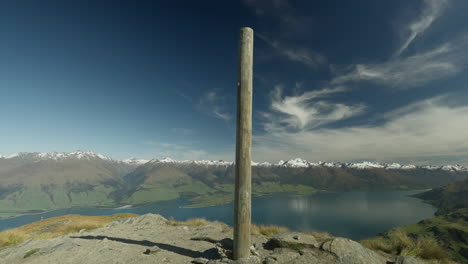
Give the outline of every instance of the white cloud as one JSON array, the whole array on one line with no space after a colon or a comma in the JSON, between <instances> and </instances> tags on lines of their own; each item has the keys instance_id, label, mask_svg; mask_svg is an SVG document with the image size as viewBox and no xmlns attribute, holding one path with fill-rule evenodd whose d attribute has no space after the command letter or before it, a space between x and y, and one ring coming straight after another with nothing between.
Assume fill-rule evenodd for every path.
<instances>
[{"instance_id":1,"label":"white cloud","mask_svg":"<svg viewBox=\"0 0 468 264\"><path fill-rule=\"evenodd\" d=\"M289 96L283 96L282 91L284 87L277 85L271 94L271 104L270 109L276 114L266 113L261 114L266 119L265 130L270 132L275 131L279 131L285 128L290 129L301 130L314 128L319 126L348 118L360 114L364 111L365 106L361 104L351 105L347 105L340 103L334 103L326 100L328 96L347 90L343 87L337 87L305 92L299 95Z\"/></svg>"},{"instance_id":2,"label":"white cloud","mask_svg":"<svg viewBox=\"0 0 468 264\"><path fill-rule=\"evenodd\" d=\"M425 6L420 16L418 19L409 24L404 30L404 34L407 35L406 39L402 45L397 51L394 55L398 56L404 52L410 45L414 41L417 36L421 34L430 27L431 24L441 15L443 11L446 7L448 3L448 0L424 0Z\"/></svg>"},{"instance_id":3,"label":"white cloud","mask_svg":"<svg viewBox=\"0 0 468 264\"><path fill-rule=\"evenodd\" d=\"M468 155L468 143L466 133L468 129L468 106L447 106L445 97L436 97L431 99L418 102L385 114L384 117L389 118L384 124L375 127L365 126L359 126L331 129L291 131L283 130L276 130L264 135L258 135L254 137L253 157L257 160L268 160L272 161L300 156L312 160L336 160L375 159L383 161L389 161L403 157L410 157L452 156ZM459 152L465 150L464 154Z\"/></svg>"},{"instance_id":4,"label":"white cloud","mask_svg":"<svg viewBox=\"0 0 468 264\"><path fill-rule=\"evenodd\" d=\"M464 49L467 45L466 41L462 40L454 43L446 43L434 49L404 58L394 58L384 63L368 64L358 64L354 66L352 71L337 76L330 82L333 84L344 84L356 81L370 81L385 85L399 89L417 87L434 80L448 77L460 72L466 57Z\"/></svg>"},{"instance_id":5,"label":"white cloud","mask_svg":"<svg viewBox=\"0 0 468 264\"><path fill-rule=\"evenodd\" d=\"M402 29L405 39L403 43L393 56L386 61L378 63L360 64L351 65L347 70L339 72L331 82L333 84L347 84L351 82L362 81L369 81L389 87L397 89L402 89L420 87L432 81L449 77L454 75L462 71L468 58L466 51L468 44L466 36L462 36L435 47L414 53L410 55L403 54L418 36L422 35L441 14L448 4L449 0L424 0L425 5L419 17L414 21Z\"/></svg>"}]
</instances>

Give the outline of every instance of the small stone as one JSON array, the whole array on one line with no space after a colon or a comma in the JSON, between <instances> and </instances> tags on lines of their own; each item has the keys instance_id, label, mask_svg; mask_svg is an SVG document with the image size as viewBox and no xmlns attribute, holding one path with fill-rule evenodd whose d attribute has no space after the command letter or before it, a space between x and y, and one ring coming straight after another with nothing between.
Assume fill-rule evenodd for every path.
<instances>
[{"instance_id":1,"label":"small stone","mask_svg":"<svg viewBox=\"0 0 468 264\"><path fill-rule=\"evenodd\" d=\"M298 251L300 255L304 255L305 253L305 251L304 250L300 250Z\"/></svg>"},{"instance_id":2,"label":"small stone","mask_svg":"<svg viewBox=\"0 0 468 264\"><path fill-rule=\"evenodd\" d=\"M293 239L298 240L301 238L297 235L295 235L294 234Z\"/></svg>"},{"instance_id":3,"label":"small stone","mask_svg":"<svg viewBox=\"0 0 468 264\"><path fill-rule=\"evenodd\" d=\"M259 254L256 250L254 246L251 246L250 249L251 254L255 256L259 256Z\"/></svg>"},{"instance_id":4,"label":"small stone","mask_svg":"<svg viewBox=\"0 0 468 264\"><path fill-rule=\"evenodd\" d=\"M208 263L209 260L204 258L203 258L199 257L201 258L196 258L191 261L191 263L198 264L204 264Z\"/></svg>"},{"instance_id":5,"label":"small stone","mask_svg":"<svg viewBox=\"0 0 468 264\"><path fill-rule=\"evenodd\" d=\"M146 249L147 250L143 253L147 255L154 254L160 251L161 249L157 246L153 246L153 247Z\"/></svg>"}]
</instances>

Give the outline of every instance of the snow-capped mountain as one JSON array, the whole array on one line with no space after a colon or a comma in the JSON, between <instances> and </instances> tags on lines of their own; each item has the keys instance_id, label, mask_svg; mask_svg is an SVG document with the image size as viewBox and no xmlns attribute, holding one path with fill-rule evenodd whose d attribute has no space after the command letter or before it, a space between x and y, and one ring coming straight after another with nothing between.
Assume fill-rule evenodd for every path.
<instances>
[{"instance_id":1,"label":"snow-capped mountain","mask_svg":"<svg viewBox=\"0 0 468 264\"><path fill-rule=\"evenodd\" d=\"M73 152L30 152L32 153L22 152L6 156L0 156L0 158L5 159L32 159L37 161L42 160L53 160L58 161L68 159L90 160L98 158L99 159L108 161L112 161L113 159L97 153L90 151L75 151Z\"/></svg>"},{"instance_id":2,"label":"snow-capped mountain","mask_svg":"<svg viewBox=\"0 0 468 264\"><path fill-rule=\"evenodd\" d=\"M213 166L222 166L226 167L234 164L233 162L220 160L176 160L168 157L161 159L153 159L149 160L145 159L130 158L121 160L117 160L92 151L75 151L70 153L62 152L43 152L25 153L25 152L9 155L0 155L0 160L17 159L22 159L30 161L52 160L59 161L71 159L84 160L92 160L97 159L109 162L132 166L133 167L142 165L149 162L155 164L160 163L184 165ZM467 172L468 168L460 165L452 165L434 166L430 165L418 166L410 164L387 163L383 163L367 161L352 163L324 162L312 162L299 158L294 158L286 161L282 160L276 163L262 162L258 162L252 161L252 166L259 167L273 167L296 168L324 167L329 168L369 169L404 170L422 169L433 170L442 170L452 172Z\"/></svg>"},{"instance_id":3,"label":"snow-capped mountain","mask_svg":"<svg viewBox=\"0 0 468 264\"><path fill-rule=\"evenodd\" d=\"M179 164L188 165L192 165L215 166L229 166L233 165L233 162L226 161L220 160L183 160L181 161L172 159L168 157L161 159L153 159L148 162L155 164L158 163Z\"/></svg>"},{"instance_id":4,"label":"snow-capped mountain","mask_svg":"<svg viewBox=\"0 0 468 264\"><path fill-rule=\"evenodd\" d=\"M141 165L146 163L150 161L151 160L142 159L138 159L133 157L131 158L130 158L122 160L120 161L126 164L133 165Z\"/></svg>"}]
</instances>

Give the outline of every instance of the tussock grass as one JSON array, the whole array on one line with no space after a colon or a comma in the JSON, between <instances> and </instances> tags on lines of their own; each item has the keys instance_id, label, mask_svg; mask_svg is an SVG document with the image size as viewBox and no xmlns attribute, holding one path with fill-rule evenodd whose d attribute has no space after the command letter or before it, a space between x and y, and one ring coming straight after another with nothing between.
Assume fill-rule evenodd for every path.
<instances>
[{"instance_id":1,"label":"tussock grass","mask_svg":"<svg viewBox=\"0 0 468 264\"><path fill-rule=\"evenodd\" d=\"M177 221L173 219L168 220L166 223L167 224L173 226L200 226L210 224L208 223L210 222L203 218L194 218L184 221Z\"/></svg>"},{"instance_id":2,"label":"tussock grass","mask_svg":"<svg viewBox=\"0 0 468 264\"><path fill-rule=\"evenodd\" d=\"M27 236L24 232L17 230L6 230L8 231L1 232L0 235L0 248L11 246L23 242L27 237Z\"/></svg>"},{"instance_id":3,"label":"tussock grass","mask_svg":"<svg viewBox=\"0 0 468 264\"><path fill-rule=\"evenodd\" d=\"M51 238L78 232L81 230L90 230L103 227L115 220L123 218L134 217L138 215L132 214L115 214L108 216L92 216L68 215L50 218L12 229L0 232L0 248L16 245L30 238Z\"/></svg>"},{"instance_id":4,"label":"tussock grass","mask_svg":"<svg viewBox=\"0 0 468 264\"><path fill-rule=\"evenodd\" d=\"M270 237L278 233L285 232L289 231L289 229L285 227L274 225L258 225L252 224L251 227L251 234L254 235L263 235L267 237Z\"/></svg>"},{"instance_id":5,"label":"tussock grass","mask_svg":"<svg viewBox=\"0 0 468 264\"><path fill-rule=\"evenodd\" d=\"M407 234L398 230L397 231L389 233L387 237L383 238L372 238L361 241L361 244L366 247L373 250L395 255L418 257L427 260L431 260L437 263L450 263L449 257L445 251L437 242L433 237L425 236L411 237Z\"/></svg>"}]
</instances>

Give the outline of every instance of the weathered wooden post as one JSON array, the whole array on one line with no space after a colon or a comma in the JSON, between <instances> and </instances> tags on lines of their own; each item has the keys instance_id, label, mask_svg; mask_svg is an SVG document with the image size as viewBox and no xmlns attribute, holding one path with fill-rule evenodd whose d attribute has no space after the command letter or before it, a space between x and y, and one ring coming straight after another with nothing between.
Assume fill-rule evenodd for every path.
<instances>
[{"instance_id":1,"label":"weathered wooden post","mask_svg":"<svg viewBox=\"0 0 468 264\"><path fill-rule=\"evenodd\" d=\"M234 241L233 256L235 260L249 257L250 253L251 239L250 235L251 221L251 146L252 124L252 98L253 56L253 29L246 27L240 29L239 42L238 79L237 110L236 152L235 165L235 195L234 228Z\"/></svg>"}]
</instances>

